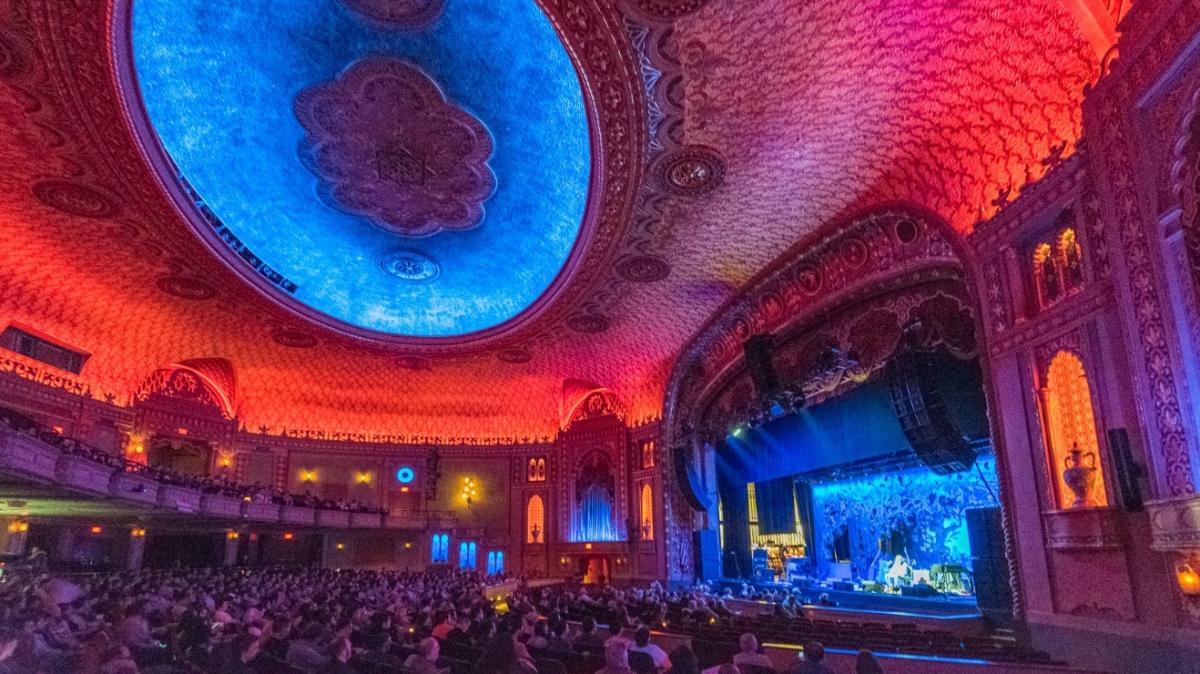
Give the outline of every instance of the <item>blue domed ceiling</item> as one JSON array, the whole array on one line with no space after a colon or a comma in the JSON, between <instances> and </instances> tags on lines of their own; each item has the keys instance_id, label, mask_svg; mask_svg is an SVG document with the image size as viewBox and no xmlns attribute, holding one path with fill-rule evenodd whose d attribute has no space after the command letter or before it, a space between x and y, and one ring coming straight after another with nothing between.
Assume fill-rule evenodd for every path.
<instances>
[{"instance_id":1,"label":"blue domed ceiling","mask_svg":"<svg viewBox=\"0 0 1200 674\"><path fill-rule=\"evenodd\" d=\"M533 0L236 0L139 0L132 5L133 60L148 119L213 234L208 239L278 292L344 324L374 332L416 337L455 337L493 328L519 315L553 285L579 237L592 175L587 113L576 69L551 23Z\"/></svg>"}]
</instances>

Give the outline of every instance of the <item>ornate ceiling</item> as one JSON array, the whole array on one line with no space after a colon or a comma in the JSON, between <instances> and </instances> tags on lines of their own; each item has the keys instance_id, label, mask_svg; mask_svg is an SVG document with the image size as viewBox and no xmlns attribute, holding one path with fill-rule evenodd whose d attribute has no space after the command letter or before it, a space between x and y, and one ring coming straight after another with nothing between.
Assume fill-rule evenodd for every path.
<instances>
[{"instance_id":1,"label":"ornate ceiling","mask_svg":"<svg viewBox=\"0 0 1200 674\"><path fill-rule=\"evenodd\" d=\"M935 2L924 0L829 2L701 0L540 0L579 69L594 154L582 236L565 259L565 270L514 324L455 341L383 339L305 314L280 299L260 270L239 266L193 224L177 184L162 180L163 162L139 143L149 132L124 93L130 39L123 5L88 0L0 0L0 303L0 323L19 321L92 354L80 377L98 393L115 392L122 401L161 366L190 359L225 358L234 366L238 385L234 407L249 427L357 430L443 436L545 434L556 429L565 380L611 389L633 417L657 414L675 358L704 324L757 272L826 223L884 202L910 202L938 214L962 234L993 211L998 194L1042 175L1042 160L1078 138L1083 87L1097 75L1097 56L1061 0ZM398 20L432 26L458 2L400 3L341 0L379 25ZM377 231L423 221L342 203ZM505 249L500 264L554 263L538 250ZM445 229L474 220L469 206L460 218L424 218ZM480 183L467 201L492 208ZM418 4L421 11L399 18L388 10ZM327 165L308 177L345 175ZM398 268L420 272L421 264L398 259ZM310 137L323 126L303 124Z\"/></svg>"}]
</instances>

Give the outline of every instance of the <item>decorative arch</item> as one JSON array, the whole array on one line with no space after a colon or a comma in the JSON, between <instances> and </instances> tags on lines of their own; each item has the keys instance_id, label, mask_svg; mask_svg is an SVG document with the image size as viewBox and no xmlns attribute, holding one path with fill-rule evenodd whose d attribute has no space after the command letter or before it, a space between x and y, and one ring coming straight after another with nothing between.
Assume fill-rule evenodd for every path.
<instances>
[{"instance_id":1,"label":"decorative arch","mask_svg":"<svg viewBox=\"0 0 1200 674\"><path fill-rule=\"evenodd\" d=\"M1046 435L1051 473L1055 484L1056 503L1059 508L1066 509L1076 502L1076 495L1068 485L1064 470L1072 462L1079 460L1095 465L1095 484L1090 488L1087 500L1079 502L1088 506L1105 506L1108 500L1090 382L1082 358L1074 350L1063 348L1055 352L1045 367L1042 390L1043 408L1043 423ZM1072 451L1079 451L1078 458L1072 458Z\"/></svg>"},{"instance_id":2,"label":"decorative arch","mask_svg":"<svg viewBox=\"0 0 1200 674\"><path fill-rule=\"evenodd\" d=\"M702 416L712 398L737 376L742 360L742 342L753 334L792 335L821 321L831 313L923 283L955 286L955 292L940 293L933 315L949 315L948 307L962 312L964 320L938 337L963 354L973 351L980 358L985 390L991 390L980 310L980 286L976 279L973 254L963 239L943 218L921 207L905 203L882 204L837 219L799 242L741 288L699 331L678 357L665 390L662 443L669 452L684 452L686 457L666 464L691 466L706 445ZM692 546L693 509L706 499L689 500L687 478L674 471L665 471L663 488L663 533L669 577L684 580L695 574ZM1011 560L1016 559L1010 512L1007 505L1001 512L1014 592L1014 614L1020 619L1023 613L1020 577ZM1012 503L1004 447L997 447L996 458L1001 502ZM832 377L861 378L861 364L834 360L828 370ZM987 397L990 419L997 418L991 395ZM881 319L879 314L861 317L864 321ZM873 337L875 328L858 331Z\"/></svg>"},{"instance_id":3,"label":"decorative arch","mask_svg":"<svg viewBox=\"0 0 1200 674\"><path fill-rule=\"evenodd\" d=\"M135 403L145 403L156 399L185 404L200 410L209 409L227 420L236 417L233 395L236 380L231 363L223 359L209 358L184 361L159 368L141 384L134 396Z\"/></svg>"},{"instance_id":4,"label":"decorative arch","mask_svg":"<svg viewBox=\"0 0 1200 674\"><path fill-rule=\"evenodd\" d=\"M533 494L528 498L526 509L526 525L525 530L527 543L537 544L545 542L545 508L543 500L541 496L537 494Z\"/></svg>"}]
</instances>

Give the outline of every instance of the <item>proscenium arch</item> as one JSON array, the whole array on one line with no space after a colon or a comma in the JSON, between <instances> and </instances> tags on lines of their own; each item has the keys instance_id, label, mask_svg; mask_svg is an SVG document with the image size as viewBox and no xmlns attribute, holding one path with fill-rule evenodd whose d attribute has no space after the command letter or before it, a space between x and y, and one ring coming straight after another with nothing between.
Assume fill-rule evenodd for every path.
<instances>
[{"instance_id":1,"label":"proscenium arch","mask_svg":"<svg viewBox=\"0 0 1200 674\"><path fill-rule=\"evenodd\" d=\"M701 403L714 382L741 364L743 358L737 354L713 372L701 367L707 349L724 334L735 328L736 321L775 286L782 287L804 267L819 261L819 256L873 220L887 216L913 218L939 240L938 254L911 259L905 268L858 279L826 297L822 296L798 313L770 328L774 330L786 327L793 330L823 310L862 302L865 288L915 271L952 266L965 288L977 342L990 433L996 460L1005 550L1013 593L1013 616L1018 623L1025 622L1021 578L1016 567L1016 529L1011 511L1012 491L1008 476L1008 457L999 425L990 361L988 335L985 329L979 263L962 235L953 229L944 218L920 206L905 202L888 202L860 210L839 218L813 232L770 263L721 306L682 350L665 387L663 413L663 440L675 466L687 465L690 457L675 457L673 453L703 451L705 440L697 431L698 414L705 408ZM664 472L664 533L667 539L668 566L694 575L690 545L671 545L672 536L691 535L693 509L683 495L682 487L673 471ZM689 380L699 380L700 395L690 396ZM752 327L744 324L738 327L743 331Z\"/></svg>"}]
</instances>

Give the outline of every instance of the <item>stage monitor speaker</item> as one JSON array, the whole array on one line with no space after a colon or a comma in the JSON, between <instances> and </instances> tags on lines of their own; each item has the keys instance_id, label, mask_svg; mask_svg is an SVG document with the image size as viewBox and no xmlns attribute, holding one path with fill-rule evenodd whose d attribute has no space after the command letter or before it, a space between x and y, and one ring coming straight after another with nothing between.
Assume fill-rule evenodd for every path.
<instances>
[{"instance_id":1,"label":"stage monitor speaker","mask_svg":"<svg viewBox=\"0 0 1200 674\"><path fill-rule=\"evenodd\" d=\"M1113 460L1113 464L1116 474L1118 487L1125 510L1132 512L1141 512L1144 508L1140 480L1145 474L1145 469L1135 461L1127 428L1115 428L1109 430L1107 435L1110 452Z\"/></svg>"},{"instance_id":2,"label":"stage monitor speaker","mask_svg":"<svg viewBox=\"0 0 1200 674\"><path fill-rule=\"evenodd\" d=\"M888 366L888 377L893 409L905 436L918 456L935 474L951 474L971 469L975 460L975 453L956 421L939 384L940 377L937 372L942 361L933 353L912 350L898 354Z\"/></svg>"},{"instance_id":3,"label":"stage monitor speaker","mask_svg":"<svg viewBox=\"0 0 1200 674\"><path fill-rule=\"evenodd\" d=\"M689 504L698 511L707 511L712 505L701 479L692 466L691 457L692 451L686 446L675 447L671 452L676 479L679 486Z\"/></svg>"},{"instance_id":4,"label":"stage monitor speaker","mask_svg":"<svg viewBox=\"0 0 1200 674\"><path fill-rule=\"evenodd\" d=\"M717 530L702 529L693 533L694 551L694 557L697 562L696 573L698 579L707 580L716 580L722 576L720 548Z\"/></svg>"},{"instance_id":5,"label":"stage monitor speaker","mask_svg":"<svg viewBox=\"0 0 1200 674\"><path fill-rule=\"evenodd\" d=\"M940 592L935 588L929 585L920 584L909 586L901 586L901 595L905 597L912 597L923 598L940 596Z\"/></svg>"},{"instance_id":6,"label":"stage monitor speaker","mask_svg":"<svg viewBox=\"0 0 1200 674\"><path fill-rule=\"evenodd\" d=\"M1011 615L1013 608L1013 599L1008 562L1004 559L986 558L977 558L972 560L973 571L972 575L975 587L977 603L982 612L1005 613Z\"/></svg>"},{"instance_id":7,"label":"stage monitor speaker","mask_svg":"<svg viewBox=\"0 0 1200 674\"><path fill-rule=\"evenodd\" d=\"M750 337L743 344L744 354L746 365L760 399L764 400L769 398L778 392L779 384L773 361L774 351L774 337L769 334L758 334Z\"/></svg>"},{"instance_id":8,"label":"stage monitor speaker","mask_svg":"<svg viewBox=\"0 0 1200 674\"><path fill-rule=\"evenodd\" d=\"M968 540L972 558L1005 558L1003 528L1000 507L987 507L985 508L972 508L965 511Z\"/></svg>"}]
</instances>

